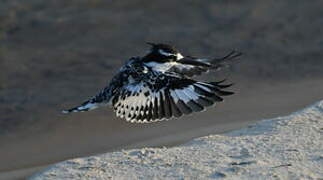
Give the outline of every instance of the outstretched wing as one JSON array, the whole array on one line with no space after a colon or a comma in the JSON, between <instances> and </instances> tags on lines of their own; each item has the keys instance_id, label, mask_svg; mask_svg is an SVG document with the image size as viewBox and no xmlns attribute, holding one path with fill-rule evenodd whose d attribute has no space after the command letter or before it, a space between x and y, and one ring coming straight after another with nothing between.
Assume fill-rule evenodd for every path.
<instances>
[{"instance_id":1,"label":"outstretched wing","mask_svg":"<svg viewBox=\"0 0 323 180\"><path fill-rule=\"evenodd\" d=\"M204 59L187 56L180 59L173 63L172 62L172 66L169 70L170 72L174 72L182 74L187 76L190 77L197 75L199 75L212 69L218 70L219 69L228 65L233 60L242 55L242 53L234 51L232 51L227 55L221 58L208 59Z\"/></svg>"},{"instance_id":2,"label":"outstretched wing","mask_svg":"<svg viewBox=\"0 0 323 180\"><path fill-rule=\"evenodd\" d=\"M231 85L221 85L220 82L207 83L203 82L199 82L189 79L184 79L179 77L162 74L159 77L152 81L142 81L132 84L125 85L114 98L112 101L117 117L125 118L128 121L138 123L154 122L172 118L173 117L179 117L185 114L202 111L205 107L210 106L218 102L223 100L220 96L230 95L234 93L222 90L220 89L228 87Z\"/></svg>"}]
</instances>

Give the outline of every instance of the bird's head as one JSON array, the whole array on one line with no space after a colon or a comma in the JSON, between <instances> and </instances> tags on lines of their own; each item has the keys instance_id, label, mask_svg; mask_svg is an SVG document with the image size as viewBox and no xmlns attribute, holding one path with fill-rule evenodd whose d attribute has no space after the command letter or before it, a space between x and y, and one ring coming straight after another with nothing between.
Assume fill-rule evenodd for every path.
<instances>
[{"instance_id":1,"label":"bird's head","mask_svg":"<svg viewBox=\"0 0 323 180\"><path fill-rule=\"evenodd\" d=\"M179 52L177 49L172 46L167 44L163 44L159 43L157 44L149 42L146 43L152 46L151 47L151 48L147 55L143 58L147 60L145 61L151 61L149 60L155 61L159 61L163 62L164 61L168 61L177 60L183 58L183 57Z\"/></svg>"}]
</instances>

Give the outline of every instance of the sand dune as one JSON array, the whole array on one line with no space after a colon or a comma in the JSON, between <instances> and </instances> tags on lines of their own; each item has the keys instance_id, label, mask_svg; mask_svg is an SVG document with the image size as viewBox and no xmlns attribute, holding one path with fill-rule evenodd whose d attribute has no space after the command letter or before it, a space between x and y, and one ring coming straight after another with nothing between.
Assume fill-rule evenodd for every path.
<instances>
[{"instance_id":1,"label":"sand dune","mask_svg":"<svg viewBox=\"0 0 323 180\"><path fill-rule=\"evenodd\" d=\"M288 116L261 121L244 129L238 130L222 135L212 135L196 139L181 146L169 148L147 148L121 151L83 158L70 160L54 165L30 178L34 180L47 179L77 179L81 177L88 179L190 179L262 179L317 179L323 177L323 141L322 137L323 129L323 100L312 106Z\"/></svg>"}]
</instances>

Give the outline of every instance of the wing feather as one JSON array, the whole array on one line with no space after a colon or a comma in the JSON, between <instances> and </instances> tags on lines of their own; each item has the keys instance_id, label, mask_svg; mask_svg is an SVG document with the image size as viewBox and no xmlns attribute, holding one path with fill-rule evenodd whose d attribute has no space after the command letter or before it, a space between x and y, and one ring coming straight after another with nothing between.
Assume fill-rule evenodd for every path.
<instances>
[{"instance_id":1,"label":"wing feather","mask_svg":"<svg viewBox=\"0 0 323 180\"><path fill-rule=\"evenodd\" d=\"M221 87L227 87L226 85L222 85L218 82L210 83L199 82L194 80L167 74L160 74L164 77L153 81L152 80L146 81L142 80L136 83L128 84L125 85L114 98L112 102L117 116L131 122L140 123L152 122L164 120L174 117L178 118L185 114L190 114L194 112L198 112L203 110L207 107L215 104L215 103L223 100L220 96L228 94L228 91L223 91Z\"/></svg>"},{"instance_id":2,"label":"wing feather","mask_svg":"<svg viewBox=\"0 0 323 180\"><path fill-rule=\"evenodd\" d=\"M175 62L176 63L173 62L168 65L170 67L169 70L170 72L174 72L190 77L196 76L209 71L210 70L218 70L229 65L234 60L238 57L242 55L242 53L235 51L231 51L230 53L223 57L219 58L208 59L204 59L187 56L180 59Z\"/></svg>"},{"instance_id":3,"label":"wing feather","mask_svg":"<svg viewBox=\"0 0 323 180\"><path fill-rule=\"evenodd\" d=\"M179 117L183 114L182 113L177 106L178 105L176 105L179 100L179 99L172 89L170 93L169 92L170 97L169 95L170 98L171 106L173 114L175 117Z\"/></svg>"}]
</instances>

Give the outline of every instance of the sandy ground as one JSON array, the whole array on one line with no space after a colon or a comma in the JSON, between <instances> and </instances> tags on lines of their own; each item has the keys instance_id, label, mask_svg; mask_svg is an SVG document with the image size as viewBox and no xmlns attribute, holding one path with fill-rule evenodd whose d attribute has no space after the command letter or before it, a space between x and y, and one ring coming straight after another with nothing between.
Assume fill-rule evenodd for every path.
<instances>
[{"instance_id":1,"label":"sandy ground","mask_svg":"<svg viewBox=\"0 0 323 180\"><path fill-rule=\"evenodd\" d=\"M212 135L196 139L178 147L166 148L146 148L129 150L70 160L51 166L46 170L29 178L34 180L53 179L90 179L256 179L323 179L323 101L312 106L288 116L262 121L243 129L234 131L223 135Z\"/></svg>"}]
</instances>

